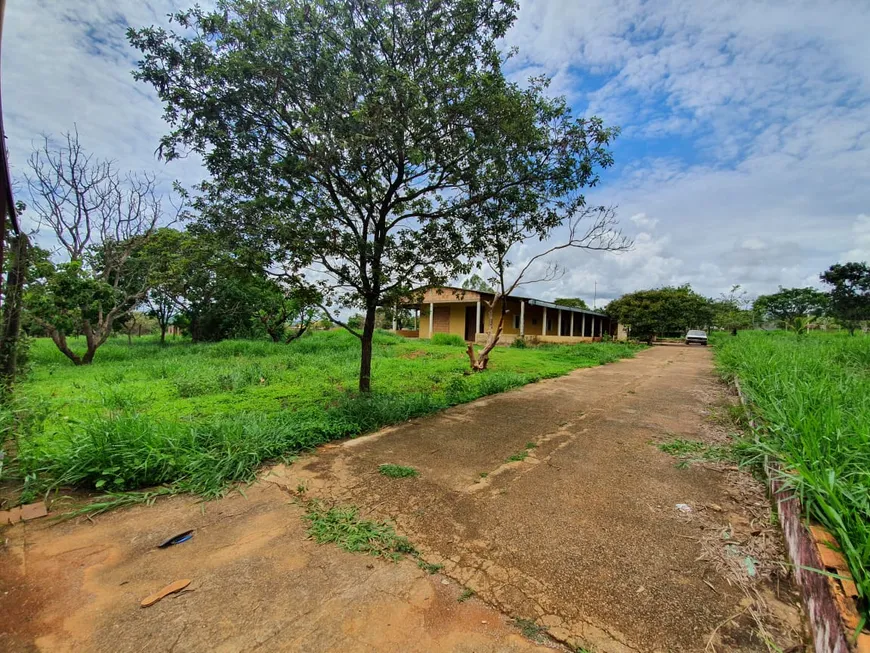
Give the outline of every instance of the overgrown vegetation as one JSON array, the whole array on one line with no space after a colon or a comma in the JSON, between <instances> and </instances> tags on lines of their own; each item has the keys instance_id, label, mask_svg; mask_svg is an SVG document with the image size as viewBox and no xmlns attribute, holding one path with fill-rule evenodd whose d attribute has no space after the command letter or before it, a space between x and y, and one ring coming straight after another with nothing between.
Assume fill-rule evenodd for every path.
<instances>
[{"instance_id":1,"label":"overgrown vegetation","mask_svg":"<svg viewBox=\"0 0 870 653\"><path fill-rule=\"evenodd\" d=\"M100 366L72 367L47 338L34 341L31 351L32 373L23 384L15 415L20 427L15 448L19 454L12 469L31 496L58 487L76 487L115 493L164 484L208 497L218 496L234 481L251 481L260 463L285 457L333 439L353 436L542 379L562 375L576 368L601 364L634 354L636 346L598 343L567 346L543 346L526 350L501 348L495 352L493 369L484 374L469 375L462 350L384 333L376 333L374 367L381 375L377 391L367 396L354 392L359 364L358 342L344 331L315 332L289 344L238 340L198 344L171 340L161 347L158 338L136 338L131 346L117 338L102 346ZM3 474L11 473L7 459Z\"/></svg>"},{"instance_id":2,"label":"overgrown vegetation","mask_svg":"<svg viewBox=\"0 0 870 653\"><path fill-rule=\"evenodd\" d=\"M835 534L849 565L861 598L864 619L868 618L868 601L870 597L870 339L837 334L812 333L801 339L779 332L745 332L738 338L721 338L716 341L716 360L721 373L730 379L737 376L759 424L756 441L746 446L758 457L769 456L780 462L789 485L795 490L810 518L821 523Z\"/></svg>"}]
</instances>

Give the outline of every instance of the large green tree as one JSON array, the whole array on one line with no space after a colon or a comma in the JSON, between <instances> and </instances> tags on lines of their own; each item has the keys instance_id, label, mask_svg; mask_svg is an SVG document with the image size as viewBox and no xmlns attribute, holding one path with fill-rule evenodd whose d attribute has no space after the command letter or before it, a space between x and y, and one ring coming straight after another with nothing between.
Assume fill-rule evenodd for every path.
<instances>
[{"instance_id":1,"label":"large green tree","mask_svg":"<svg viewBox=\"0 0 870 653\"><path fill-rule=\"evenodd\" d=\"M651 339L656 335L683 333L691 328L706 328L713 321L713 309L710 301L692 290L689 285L674 287L666 287L630 293L610 302L606 308L606 313L628 328L632 337Z\"/></svg>"},{"instance_id":2,"label":"large green tree","mask_svg":"<svg viewBox=\"0 0 870 653\"><path fill-rule=\"evenodd\" d=\"M835 264L819 276L822 281L832 287L830 293L830 310L834 317L853 335L862 322L870 320L870 267L867 263L850 262L843 264Z\"/></svg>"},{"instance_id":3,"label":"large green tree","mask_svg":"<svg viewBox=\"0 0 870 653\"><path fill-rule=\"evenodd\" d=\"M273 270L282 269L286 282L317 285L330 316L361 339L360 391L370 390L372 343L377 307L391 305L415 287L440 284L465 271L483 243L481 220L498 206L547 232L555 217L553 198L582 185L591 175L591 153L611 137L599 122L573 119L563 101L548 100L543 79L523 88L505 80L498 43L515 19L516 0L220 0L214 12L197 7L174 15L178 33L154 27L129 31L129 40L145 55L135 76L153 85L164 103L171 130L161 141L161 152L171 160L192 149L202 156L212 178L201 185L195 204L204 223L227 239L270 254ZM337 319L334 304L363 312L361 328Z\"/></svg>"},{"instance_id":4,"label":"large green tree","mask_svg":"<svg viewBox=\"0 0 870 653\"><path fill-rule=\"evenodd\" d=\"M824 293L811 287L799 288L784 288L780 287L777 293L758 296L753 305L753 311L761 319L774 321L783 327L794 331L799 334L805 332L807 327L812 320L824 314L829 304L829 297Z\"/></svg>"}]
</instances>

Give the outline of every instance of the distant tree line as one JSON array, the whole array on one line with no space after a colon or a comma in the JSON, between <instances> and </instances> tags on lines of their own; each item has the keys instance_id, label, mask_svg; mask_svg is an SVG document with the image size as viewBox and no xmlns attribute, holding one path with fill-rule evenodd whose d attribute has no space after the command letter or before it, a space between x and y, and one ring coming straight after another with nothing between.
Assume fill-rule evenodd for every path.
<instances>
[{"instance_id":1,"label":"distant tree line","mask_svg":"<svg viewBox=\"0 0 870 653\"><path fill-rule=\"evenodd\" d=\"M627 294L609 303L606 310L609 315L631 330L632 337L648 340L654 336L678 336L690 329L720 329L736 333L740 329L770 325L802 335L811 329L822 326L825 320L852 333L870 325L870 267L867 263L851 262L833 265L820 275L820 280L831 289L827 292L812 288L780 288L777 292L759 296L753 300L738 284L715 299L705 297L693 291L689 285L643 290Z\"/></svg>"}]
</instances>

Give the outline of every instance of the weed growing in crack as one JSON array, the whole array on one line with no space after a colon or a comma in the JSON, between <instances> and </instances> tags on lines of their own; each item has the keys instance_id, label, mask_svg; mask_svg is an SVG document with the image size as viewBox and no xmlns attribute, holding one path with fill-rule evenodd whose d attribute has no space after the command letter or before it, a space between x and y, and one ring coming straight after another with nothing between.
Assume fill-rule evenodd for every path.
<instances>
[{"instance_id":1,"label":"weed growing in crack","mask_svg":"<svg viewBox=\"0 0 870 653\"><path fill-rule=\"evenodd\" d=\"M392 526L386 523L360 519L357 507L333 507L325 510L319 502L313 501L307 504L307 514L303 517L309 522L308 535L320 544L333 543L346 551L367 553L374 556L385 558L397 562L403 554L415 554L416 550L407 538L397 535Z\"/></svg>"},{"instance_id":2,"label":"weed growing in crack","mask_svg":"<svg viewBox=\"0 0 870 653\"><path fill-rule=\"evenodd\" d=\"M506 462L519 462L525 460L529 454L528 450L525 450L518 453L514 454L507 458Z\"/></svg>"},{"instance_id":3,"label":"weed growing in crack","mask_svg":"<svg viewBox=\"0 0 870 653\"><path fill-rule=\"evenodd\" d=\"M457 600L460 603L464 602L474 596L475 592L468 588L464 588Z\"/></svg>"},{"instance_id":4,"label":"weed growing in crack","mask_svg":"<svg viewBox=\"0 0 870 653\"><path fill-rule=\"evenodd\" d=\"M677 438L660 444L657 447L664 452L680 459L676 467L683 469L696 462L719 462L735 460L734 449L732 445L714 445L699 441Z\"/></svg>"},{"instance_id":5,"label":"weed growing in crack","mask_svg":"<svg viewBox=\"0 0 870 653\"><path fill-rule=\"evenodd\" d=\"M379 466L379 473L390 478L402 478L415 477L419 476L419 472L415 468L392 464L383 464Z\"/></svg>"},{"instance_id":6,"label":"weed growing in crack","mask_svg":"<svg viewBox=\"0 0 870 653\"><path fill-rule=\"evenodd\" d=\"M421 558L418 558L417 563L418 567L423 570L430 574L434 574L443 569L443 564L429 563Z\"/></svg>"},{"instance_id":7,"label":"weed growing in crack","mask_svg":"<svg viewBox=\"0 0 870 653\"><path fill-rule=\"evenodd\" d=\"M541 641L544 630L545 629L532 620L521 618L516 618L512 620L512 624L519 629L526 638L536 641Z\"/></svg>"}]
</instances>

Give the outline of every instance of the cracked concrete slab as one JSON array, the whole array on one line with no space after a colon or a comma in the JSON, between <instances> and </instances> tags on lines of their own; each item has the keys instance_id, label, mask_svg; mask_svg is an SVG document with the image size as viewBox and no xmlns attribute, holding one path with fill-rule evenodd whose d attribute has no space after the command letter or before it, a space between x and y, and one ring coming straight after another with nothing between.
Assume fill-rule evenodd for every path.
<instances>
[{"instance_id":1,"label":"cracked concrete slab","mask_svg":"<svg viewBox=\"0 0 870 653\"><path fill-rule=\"evenodd\" d=\"M3 532L6 544L0 551L0 649L6 653L38 651L67 652L209 651L392 652L464 651L529 653L542 648L522 637L503 615L475 599L459 603L460 586L422 572L411 559L393 563L306 540L303 509L275 484L261 483L223 499L203 504L190 497L176 497L149 507L139 507L99 516L92 522L20 524ZM140 608L140 600L178 578L192 578L190 587L147 608ZM155 548L164 538L191 528L197 529L190 541L165 549Z\"/></svg>"},{"instance_id":2,"label":"cracked concrete slab","mask_svg":"<svg viewBox=\"0 0 870 653\"><path fill-rule=\"evenodd\" d=\"M774 633L783 649L801 642L796 594L782 589L776 599L794 619L762 626L731 616L743 610L747 592L702 555L701 542L725 517L706 517L705 506L721 504L738 513L747 508L728 498L733 483L754 483L747 473L701 465L678 470L672 457L659 451L655 443L676 437L702 439L711 428L710 411L729 397L712 373L711 356L705 348L651 348L632 360L574 373L452 409L440 415L417 420L355 442L333 447L287 468L275 468L272 481L290 488L306 486L306 495L359 506L365 514L394 521L432 563L444 564L444 572L508 615L534 620L557 639L603 652L700 650L767 651L764 639ZM377 473L382 462L411 466L420 471L419 478L387 479ZM689 516L675 509L680 502L694 507ZM752 504L766 501L761 487ZM525 460L509 460L524 453Z\"/></svg>"}]
</instances>

